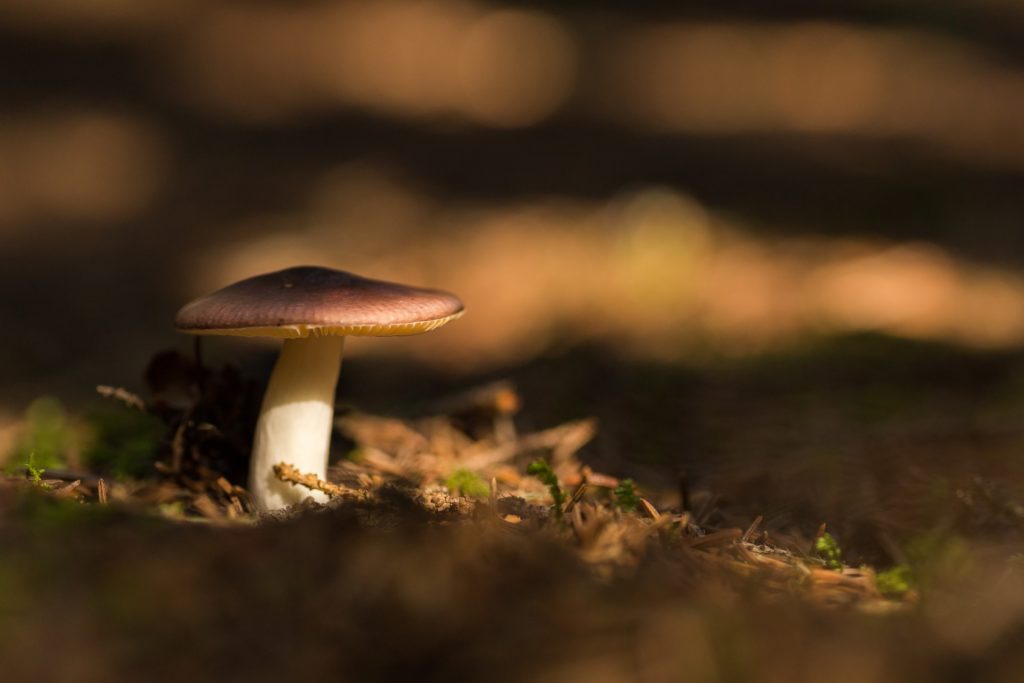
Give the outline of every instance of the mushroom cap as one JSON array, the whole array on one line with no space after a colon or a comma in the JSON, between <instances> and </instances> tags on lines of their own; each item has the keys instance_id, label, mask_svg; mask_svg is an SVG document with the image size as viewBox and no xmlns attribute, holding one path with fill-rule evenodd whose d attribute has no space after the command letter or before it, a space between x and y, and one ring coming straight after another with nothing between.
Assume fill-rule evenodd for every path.
<instances>
[{"instance_id":1,"label":"mushroom cap","mask_svg":"<svg viewBox=\"0 0 1024 683\"><path fill-rule=\"evenodd\" d=\"M180 331L195 334L297 338L313 336L389 336L418 334L437 328L463 315L463 303L450 293L365 278L344 271L312 266L300 266L252 277L235 283L188 303L177 314L175 324Z\"/></svg>"}]
</instances>

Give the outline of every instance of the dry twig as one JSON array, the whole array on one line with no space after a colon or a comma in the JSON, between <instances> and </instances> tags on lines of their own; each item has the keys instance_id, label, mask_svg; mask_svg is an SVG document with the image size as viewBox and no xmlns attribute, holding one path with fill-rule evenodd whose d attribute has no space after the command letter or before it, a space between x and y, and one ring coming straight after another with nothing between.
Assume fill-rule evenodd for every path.
<instances>
[{"instance_id":1,"label":"dry twig","mask_svg":"<svg viewBox=\"0 0 1024 683\"><path fill-rule=\"evenodd\" d=\"M282 481L296 485L301 485L313 490L321 491L331 497L338 497L357 494L355 490L322 480L312 474L301 473L293 465L286 463L279 463L272 466L276 477Z\"/></svg>"},{"instance_id":2,"label":"dry twig","mask_svg":"<svg viewBox=\"0 0 1024 683\"><path fill-rule=\"evenodd\" d=\"M476 451L469 449L463 456L463 465L470 469L482 469L524 454L547 450L553 453L552 466L556 467L566 460L590 440L596 434L596 420L586 419L572 422L552 428L521 436L514 441Z\"/></svg>"},{"instance_id":3,"label":"dry twig","mask_svg":"<svg viewBox=\"0 0 1024 683\"><path fill-rule=\"evenodd\" d=\"M122 387L116 387L105 385L98 385L96 388L97 393L102 397L119 401L126 406L146 413L146 404L144 400L136 394Z\"/></svg>"},{"instance_id":4,"label":"dry twig","mask_svg":"<svg viewBox=\"0 0 1024 683\"><path fill-rule=\"evenodd\" d=\"M758 515L753 521L743 535L741 539L743 543L749 542L763 521L763 515Z\"/></svg>"},{"instance_id":5,"label":"dry twig","mask_svg":"<svg viewBox=\"0 0 1024 683\"><path fill-rule=\"evenodd\" d=\"M688 544L691 548L712 546L726 545L741 538L743 533L739 528L721 530L688 540Z\"/></svg>"}]
</instances>

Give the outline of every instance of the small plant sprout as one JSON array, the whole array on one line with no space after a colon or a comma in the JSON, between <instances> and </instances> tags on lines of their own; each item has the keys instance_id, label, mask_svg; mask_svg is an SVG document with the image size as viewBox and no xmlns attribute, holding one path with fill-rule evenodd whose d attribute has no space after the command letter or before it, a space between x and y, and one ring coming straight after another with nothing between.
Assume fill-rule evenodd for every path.
<instances>
[{"instance_id":1,"label":"small plant sprout","mask_svg":"<svg viewBox=\"0 0 1024 683\"><path fill-rule=\"evenodd\" d=\"M530 463L527 468L527 474L534 476L547 486L550 494L554 502L554 508L559 511L562 511L565 500L565 495L559 484L557 477L555 473L548 462L542 459L537 459Z\"/></svg>"},{"instance_id":2,"label":"small plant sprout","mask_svg":"<svg viewBox=\"0 0 1024 683\"><path fill-rule=\"evenodd\" d=\"M637 491L635 482L631 479L622 479L613 490L613 494L615 498L615 504L620 508L627 511L638 511L641 504L641 499Z\"/></svg>"},{"instance_id":3,"label":"small plant sprout","mask_svg":"<svg viewBox=\"0 0 1024 683\"><path fill-rule=\"evenodd\" d=\"M485 481L472 471L464 468L460 468L451 473L445 480L445 485L451 493L468 497L479 498L485 498L489 496L490 492L490 487Z\"/></svg>"},{"instance_id":4,"label":"small plant sprout","mask_svg":"<svg viewBox=\"0 0 1024 683\"><path fill-rule=\"evenodd\" d=\"M79 437L74 422L70 419L61 403L51 396L42 396L32 401L25 411L25 427L14 445L11 464L17 467L16 463L22 463L30 459L35 467L42 468L61 467L64 463L65 455L79 445Z\"/></svg>"},{"instance_id":5,"label":"small plant sprout","mask_svg":"<svg viewBox=\"0 0 1024 683\"><path fill-rule=\"evenodd\" d=\"M33 484L37 486L44 486L42 479L42 475L45 473L46 469L35 465L35 452L29 454L28 459L25 465L28 477Z\"/></svg>"},{"instance_id":6,"label":"small plant sprout","mask_svg":"<svg viewBox=\"0 0 1024 683\"><path fill-rule=\"evenodd\" d=\"M822 530L815 541L814 546L815 554L824 561L825 566L830 569L837 571L842 571L843 567L842 560L842 553L839 545L833 536L826 531Z\"/></svg>"},{"instance_id":7,"label":"small plant sprout","mask_svg":"<svg viewBox=\"0 0 1024 683\"><path fill-rule=\"evenodd\" d=\"M875 580L876 587L881 594L887 597L896 598L902 597L913 589L915 583L913 573L910 567L905 564L900 564L878 573Z\"/></svg>"}]
</instances>

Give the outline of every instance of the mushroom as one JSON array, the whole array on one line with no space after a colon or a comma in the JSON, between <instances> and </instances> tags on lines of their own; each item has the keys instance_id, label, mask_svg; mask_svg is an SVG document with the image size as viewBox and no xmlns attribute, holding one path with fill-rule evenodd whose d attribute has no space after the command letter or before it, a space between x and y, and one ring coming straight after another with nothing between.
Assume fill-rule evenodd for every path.
<instances>
[{"instance_id":1,"label":"mushroom","mask_svg":"<svg viewBox=\"0 0 1024 683\"><path fill-rule=\"evenodd\" d=\"M463 303L450 293L364 278L350 273L321 267L303 266L252 277L228 286L189 303L178 312L175 323L179 331L193 334L283 338L284 342L266 391L255 431L248 486L258 508L266 510L280 509L310 496L322 502L327 499L321 492L277 480L272 468L277 463L289 463L302 472L326 479L337 380L339 375L345 336L390 336L418 334L435 329L463 315Z\"/></svg>"}]
</instances>

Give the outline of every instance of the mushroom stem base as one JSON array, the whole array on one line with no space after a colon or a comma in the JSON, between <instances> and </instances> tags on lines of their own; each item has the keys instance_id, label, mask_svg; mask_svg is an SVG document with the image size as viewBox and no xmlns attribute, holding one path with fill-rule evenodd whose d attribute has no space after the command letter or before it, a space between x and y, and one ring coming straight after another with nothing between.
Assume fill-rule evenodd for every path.
<instances>
[{"instance_id":1,"label":"mushroom stem base","mask_svg":"<svg viewBox=\"0 0 1024 683\"><path fill-rule=\"evenodd\" d=\"M265 394L255 433L249 480L249 489L258 508L266 510L280 509L299 502L309 496L323 503L327 497L321 492L281 481L273 473L273 466L278 463L288 463L304 474L311 474L325 480L333 425L335 392L341 365L344 337L329 336L285 340Z\"/></svg>"}]
</instances>

